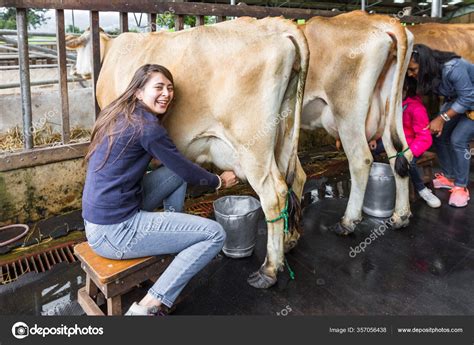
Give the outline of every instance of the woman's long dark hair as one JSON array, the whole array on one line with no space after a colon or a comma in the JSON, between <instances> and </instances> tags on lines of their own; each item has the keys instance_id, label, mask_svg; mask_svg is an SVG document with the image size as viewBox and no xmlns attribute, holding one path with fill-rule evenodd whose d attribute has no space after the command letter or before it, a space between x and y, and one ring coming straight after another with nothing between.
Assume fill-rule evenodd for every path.
<instances>
[{"instance_id":1,"label":"woman's long dark hair","mask_svg":"<svg viewBox=\"0 0 474 345\"><path fill-rule=\"evenodd\" d=\"M153 73L161 73L169 80L173 83L173 78L171 72L166 68L160 65L154 64L147 64L140 67L135 73L131 81L125 91L115 100L101 111L93 128L91 136L91 142L85 159L87 162L93 153L106 137L108 138L108 144L106 156L102 165L96 170L100 170L104 165L110 154L114 140L122 134L128 127L132 126L137 134L141 132L144 124L142 119L134 115L135 107L139 101L136 95L137 91L143 88L150 78ZM121 126L117 126L119 118Z\"/></svg>"},{"instance_id":2,"label":"woman's long dark hair","mask_svg":"<svg viewBox=\"0 0 474 345\"><path fill-rule=\"evenodd\" d=\"M417 81L415 78L406 76L404 82L404 84L405 98L409 97L412 98L416 96L417 96Z\"/></svg>"},{"instance_id":3,"label":"woman's long dark hair","mask_svg":"<svg viewBox=\"0 0 474 345\"><path fill-rule=\"evenodd\" d=\"M438 89L441 82L443 64L448 61L455 58L459 58L461 57L452 52L441 51L432 49L425 45L421 44L414 45L412 57L415 62L419 64L419 68L417 80L418 80L418 92L424 95L438 95Z\"/></svg>"}]
</instances>

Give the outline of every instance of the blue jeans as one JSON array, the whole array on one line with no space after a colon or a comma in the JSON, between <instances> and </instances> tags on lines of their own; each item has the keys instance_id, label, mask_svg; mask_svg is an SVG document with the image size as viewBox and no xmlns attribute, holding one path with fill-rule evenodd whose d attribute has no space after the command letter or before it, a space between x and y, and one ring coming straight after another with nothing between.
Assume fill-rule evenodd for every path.
<instances>
[{"instance_id":1,"label":"blue jeans","mask_svg":"<svg viewBox=\"0 0 474 345\"><path fill-rule=\"evenodd\" d=\"M474 121L469 119L463 114L459 114L455 117L445 123L442 133L439 137L434 136L434 141L438 156L439 163L442 171L446 177L454 179L454 185L461 187L466 187L469 181L470 160L471 156L469 149L469 143L474 137Z\"/></svg>"},{"instance_id":2,"label":"blue jeans","mask_svg":"<svg viewBox=\"0 0 474 345\"><path fill-rule=\"evenodd\" d=\"M107 225L98 225L85 221L86 236L92 249L101 256L112 259L128 259L149 256L178 253L172 262L148 292L170 308L182 290L192 277L210 262L222 249L226 236L225 232L220 224L212 220L192 215L175 212L183 209L186 187L186 183L166 167L162 167L144 176L143 180L144 192L143 209L127 220L119 224ZM163 203L166 212L149 212Z\"/></svg>"},{"instance_id":3,"label":"blue jeans","mask_svg":"<svg viewBox=\"0 0 474 345\"><path fill-rule=\"evenodd\" d=\"M410 161L409 175L415 188L417 192L419 192L425 188L427 187L424 184L423 180L420 175L416 162L419 158L415 157L414 156L411 162Z\"/></svg>"}]
</instances>

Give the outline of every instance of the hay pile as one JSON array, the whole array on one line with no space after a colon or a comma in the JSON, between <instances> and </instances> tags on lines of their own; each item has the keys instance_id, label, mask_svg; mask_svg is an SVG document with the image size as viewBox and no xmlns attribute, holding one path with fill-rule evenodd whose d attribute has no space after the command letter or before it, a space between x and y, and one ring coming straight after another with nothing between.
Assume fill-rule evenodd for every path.
<instances>
[{"instance_id":1,"label":"hay pile","mask_svg":"<svg viewBox=\"0 0 474 345\"><path fill-rule=\"evenodd\" d=\"M14 152L23 149L23 135L22 130L18 125L4 133L0 133L0 153L5 153ZM32 133L33 137L34 146L51 146L62 145L61 140L61 135L58 131L53 131L51 124L45 124L40 128L38 128ZM70 143L86 142L90 140L91 131L88 129L80 128L76 127L71 129L70 134Z\"/></svg>"}]
</instances>

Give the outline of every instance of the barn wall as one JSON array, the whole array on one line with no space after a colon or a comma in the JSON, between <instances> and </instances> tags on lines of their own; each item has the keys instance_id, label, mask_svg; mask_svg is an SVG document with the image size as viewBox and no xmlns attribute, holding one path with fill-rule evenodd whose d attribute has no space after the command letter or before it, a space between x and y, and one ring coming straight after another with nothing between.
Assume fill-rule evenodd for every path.
<instances>
[{"instance_id":1,"label":"barn wall","mask_svg":"<svg viewBox=\"0 0 474 345\"><path fill-rule=\"evenodd\" d=\"M30 222L71 211L81 207L81 198L85 175L85 166L83 166L83 159L75 159L61 162L4 172L0 172L0 226L5 224Z\"/></svg>"},{"instance_id":2,"label":"barn wall","mask_svg":"<svg viewBox=\"0 0 474 345\"><path fill-rule=\"evenodd\" d=\"M37 90L31 93L32 99L32 125L35 130L39 130L46 124L51 125L54 131L61 132L61 112L59 94L58 90L49 90L39 91ZM70 126L89 129L93 126L95 117L94 113L92 93L92 88L69 90L69 98ZM0 94L0 109L2 109L0 116L0 133L16 126L22 127L22 119L21 98L20 94Z\"/></svg>"},{"instance_id":3,"label":"barn wall","mask_svg":"<svg viewBox=\"0 0 474 345\"><path fill-rule=\"evenodd\" d=\"M451 23L465 24L470 23L474 23L474 12L472 12L465 15L454 18L449 21Z\"/></svg>"}]
</instances>

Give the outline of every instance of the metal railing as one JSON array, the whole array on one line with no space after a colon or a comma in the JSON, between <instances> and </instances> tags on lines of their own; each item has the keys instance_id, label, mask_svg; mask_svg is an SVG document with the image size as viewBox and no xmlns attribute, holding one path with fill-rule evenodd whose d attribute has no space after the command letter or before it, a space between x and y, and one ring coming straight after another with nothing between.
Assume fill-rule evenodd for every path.
<instances>
[{"instance_id":1,"label":"metal railing","mask_svg":"<svg viewBox=\"0 0 474 345\"><path fill-rule=\"evenodd\" d=\"M236 17L247 16L259 18L270 16L281 16L291 19L308 19L314 16L334 16L341 13L332 11L239 5L231 5L200 3L193 3L157 2L150 0L137 0L133 1L123 0L108 1L104 0L64 0L60 1L40 0L0 0L0 7L12 7L17 9L17 41L19 58L24 146L23 152L6 154L0 161L0 172L81 157L85 154L88 143L70 144L70 134L67 65L67 61L71 58L66 52L64 10L89 10L92 45L93 75L92 73L93 96L96 92L96 85L100 68L99 11L120 12L120 29L122 33L128 31L128 12L148 13L149 23L156 23L157 13L172 13L175 17L175 30L183 30L185 16L196 16L196 25L204 25L204 16L216 16L216 22L224 21L228 17ZM54 9L56 17L57 57L58 62L61 118L61 136L63 145L45 148L34 148L32 134L29 130L32 126L31 87L29 68L28 37L26 12L30 8ZM438 20L432 18L406 16L401 18L402 22L415 23L434 21ZM96 117L100 112L94 95L95 113ZM156 28L151 26L152 32Z\"/></svg>"}]
</instances>

